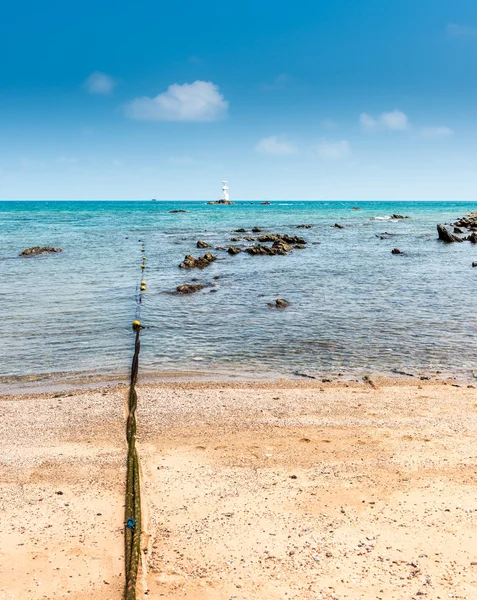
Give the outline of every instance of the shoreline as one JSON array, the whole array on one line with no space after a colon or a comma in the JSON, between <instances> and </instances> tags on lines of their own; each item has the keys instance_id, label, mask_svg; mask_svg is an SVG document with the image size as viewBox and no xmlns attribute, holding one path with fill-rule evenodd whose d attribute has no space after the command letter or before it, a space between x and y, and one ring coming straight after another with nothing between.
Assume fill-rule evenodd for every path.
<instances>
[{"instance_id":1,"label":"shoreline","mask_svg":"<svg viewBox=\"0 0 477 600\"><path fill-rule=\"evenodd\" d=\"M286 597L298 600L395 599L423 594L434 599L477 596L477 555L472 544L477 529L476 482L477 389L446 382L420 381L395 383L375 377L372 383L339 384L307 381L241 382L164 382L138 385L138 442L145 516L140 597L192 600L277 600ZM127 385L66 392L0 396L4 416L0 428L4 446L0 491L5 526L0 533L0 597L6 600L56 598L121 600L123 577L123 517L126 446L124 425Z\"/></svg>"}]
</instances>

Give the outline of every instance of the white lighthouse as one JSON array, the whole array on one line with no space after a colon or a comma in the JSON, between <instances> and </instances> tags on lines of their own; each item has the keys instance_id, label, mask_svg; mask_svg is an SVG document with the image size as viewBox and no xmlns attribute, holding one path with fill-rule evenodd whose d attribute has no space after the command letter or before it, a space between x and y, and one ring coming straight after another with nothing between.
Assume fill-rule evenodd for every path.
<instances>
[{"instance_id":1,"label":"white lighthouse","mask_svg":"<svg viewBox=\"0 0 477 600\"><path fill-rule=\"evenodd\" d=\"M228 183L227 181L223 181L222 184L222 192L220 200L226 202L230 201L229 200L228 187Z\"/></svg>"}]
</instances>

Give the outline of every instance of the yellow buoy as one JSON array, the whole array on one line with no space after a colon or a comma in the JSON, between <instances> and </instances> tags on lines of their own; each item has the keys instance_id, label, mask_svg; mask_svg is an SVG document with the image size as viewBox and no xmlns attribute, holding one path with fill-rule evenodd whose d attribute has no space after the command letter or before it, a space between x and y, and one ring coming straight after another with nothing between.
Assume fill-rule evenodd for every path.
<instances>
[{"instance_id":1,"label":"yellow buoy","mask_svg":"<svg viewBox=\"0 0 477 600\"><path fill-rule=\"evenodd\" d=\"M132 324L133 331L134 330L136 330L141 327L140 326L141 324L139 320L134 320Z\"/></svg>"},{"instance_id":2,"label":"yellow buoy","mask_svg":"<svg viewBox=\"0 0 477 600\"><path fill-rule=\"evenodd\" d=\"M145 269L145 265L143 263L141 266L141 269Z\"/></svg>"},{"instance_id":3,"label":"yellow buoy","mask_svg":"<svg viewBox=\"0 0 477 600\"><path fill-rule=\"evenodd\" d=\"M146 286L141 286L140 290L142 291L146 291Z\"/></svg>"},{"instance_id":4,"label":"yellow buoy","mask_svg":"<svg viewBox=\"0 0 477 600\"><path fill-rule=\"evenodd\" d=\"M147 260L145 256L143 256L143 261L146 261Z\"/></svg>"},{"instance_id":5,"label":"yellow buoy","mask_svg":"<svg viewBox=\"0 0 477 600\"><path fill-rule=\"evenodd\" d=\"M146 286L146 282L145 281L141 281L141 286Z\"/></svg>"}]
</instances>

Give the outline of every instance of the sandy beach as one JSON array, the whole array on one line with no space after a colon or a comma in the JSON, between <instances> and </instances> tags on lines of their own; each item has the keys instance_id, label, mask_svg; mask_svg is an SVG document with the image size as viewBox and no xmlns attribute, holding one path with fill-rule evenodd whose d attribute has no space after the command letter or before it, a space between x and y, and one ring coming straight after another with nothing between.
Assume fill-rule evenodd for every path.
<instances>
[{"instance_id":1,"label":"sandy beach","mask_svg":"<svg viewBox=\"0 0 477 600\"><path fill-rule=\"evenodd\" d=\"M448 382L394 382L375 380L375 385L283 381L272 383L168 383L139 385L138 436L145 520L139 597L199 600L311 599L477 598L477 469L477 389ZM123 586L123 518L126 445L124 428L126 387L118 386L85 391L1 397L2 467L1 471L0 594L1 599L85 598L120 600Z\"/></svg>"}]
</instances>

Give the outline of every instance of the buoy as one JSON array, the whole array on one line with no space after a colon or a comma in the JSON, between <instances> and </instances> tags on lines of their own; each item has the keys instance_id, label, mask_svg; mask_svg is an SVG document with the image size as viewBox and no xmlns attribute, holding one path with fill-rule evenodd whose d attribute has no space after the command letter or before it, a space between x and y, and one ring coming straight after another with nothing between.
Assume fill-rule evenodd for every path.
<instances>
[{"instance_id":1,"label":"buoy","mask_svg":"<svg viewBox=\"0 0 477 600\"><path fill-rule=\"evenodd\" d=\"M141 286L146 286L146 282L145 281L141 281Z\"/></svg>"},{"instance_id":2,"label":"buoy","mask_svg":"<svg viewBox=\"0 0 477 600\"><path fill-rule=\"evenodd\" d=\"M146 261L147 260L145 256L143 256L143 261Z\"/></svg>"},{"instance_id":3,"label":"buoy","mask_svg":"<svg viewBox=\"0 0 477 600\"><path fill-rule=\"evenodd\" d=\"M140 329L140 325L141 325L139 320L134 320L132 324L132 328L135 332L139 327Z\"/></svg>"},{"instance_id":4,"label":"buoy","mask_svg":"<svg viewBox=\"0 0 477 600\"><path fill-rule=\"evenodd\" d=\"M141 266L141 269L145 269L145 265L143 263Z\"/></svg>"},{"instance_id":5,"label":"buoy","mask_svg":"<svg viewBox=\"0 0 477 600\"><path fill-rule=\"evenodd\" d=\"M141 286L140 289L142 291L146 291L146 286Z\"/></svg>"}]
</instances>

